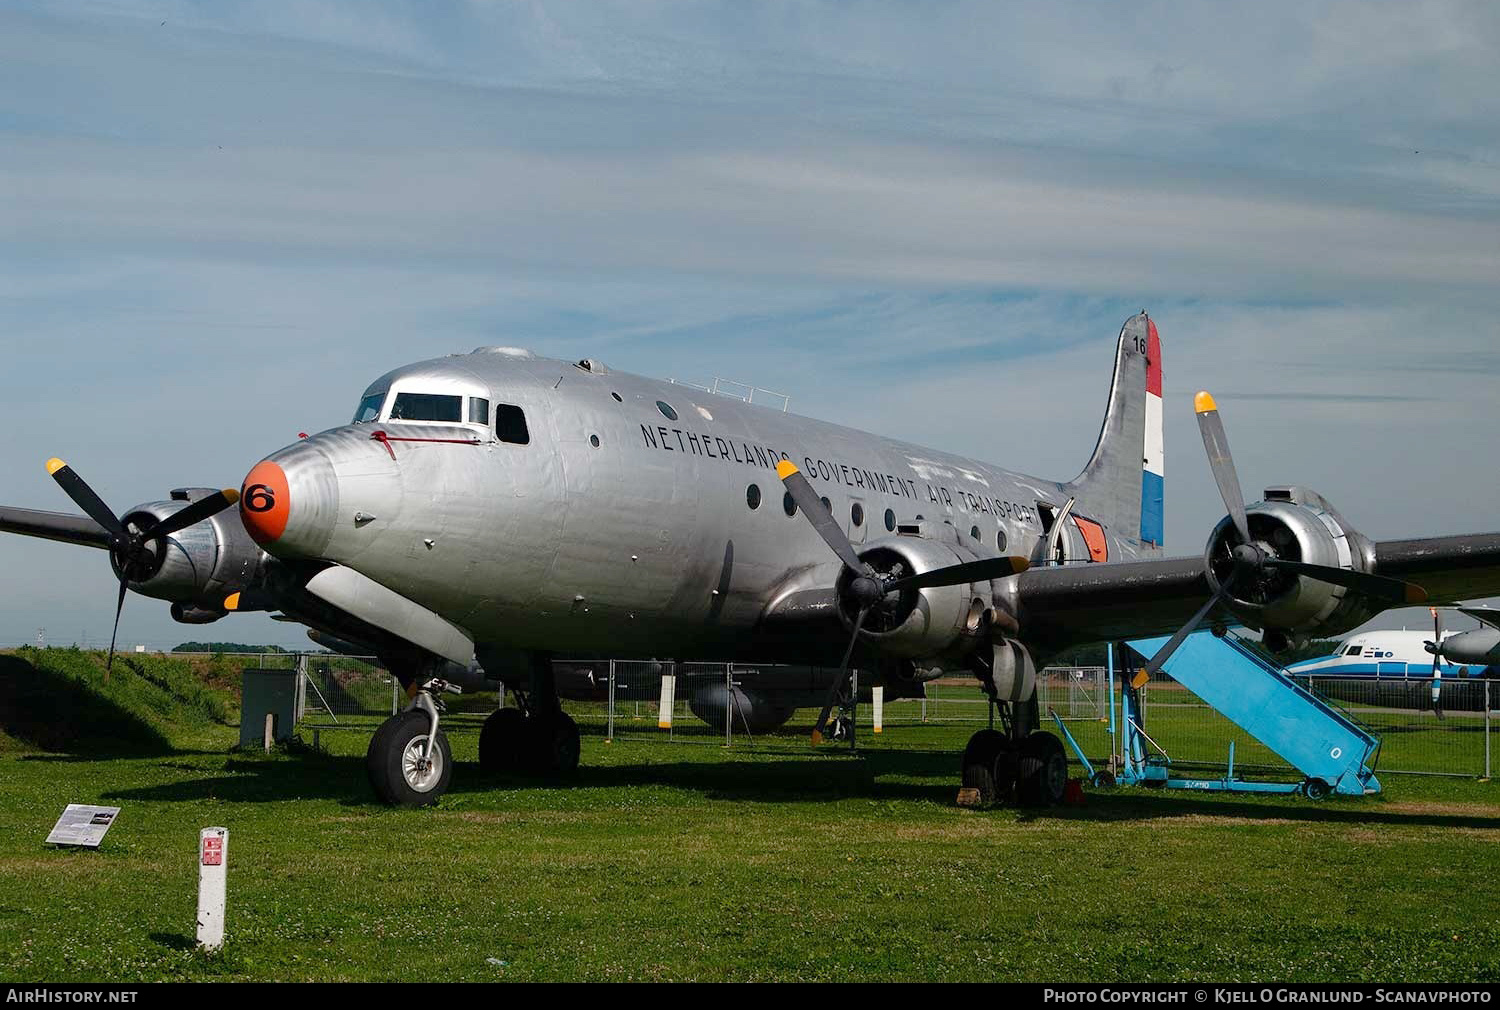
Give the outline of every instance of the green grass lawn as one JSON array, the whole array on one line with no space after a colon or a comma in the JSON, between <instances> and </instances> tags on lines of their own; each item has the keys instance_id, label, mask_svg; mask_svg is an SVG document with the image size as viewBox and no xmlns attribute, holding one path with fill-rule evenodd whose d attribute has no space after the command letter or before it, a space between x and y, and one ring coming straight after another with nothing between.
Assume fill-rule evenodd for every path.
<instances>
[{"instance_id":1,"label":"green grass lawn","mask_svg":"<svg viewBox=\"0 0 1500 1010\"><path fill-rule=\"evenodd\" d=\"M686 725L671 743L642 730L606 743L597 724L586 722L581 773L562 786L483 775L475 762L484 698L466 699L446 721L457 764L451 791L437 808L411 812L378 806L363 775L364 731L322 731L325 753L230 754L238 730L224 712L156 669L155 678L182 696L191 717L151 725L164 738L109 748L104 724L91 754L46 752L17 743L0 755L0 976L9 981L179 979L546 979L1495 980L1500 974L1499 793L1476 781L1387 776L1385 796L1324 801L1130 790L1088 793L1085 806L1042 812L956 808L956 755L972 724L894 725L857 758L808 748L793 735L729 749ZM197 830L212 824L230 828L228 944L213 958L193 952ZM123 811L99 852L50 849L42 840L67 801L117 804Z\"/></svg>"}]
</instances>

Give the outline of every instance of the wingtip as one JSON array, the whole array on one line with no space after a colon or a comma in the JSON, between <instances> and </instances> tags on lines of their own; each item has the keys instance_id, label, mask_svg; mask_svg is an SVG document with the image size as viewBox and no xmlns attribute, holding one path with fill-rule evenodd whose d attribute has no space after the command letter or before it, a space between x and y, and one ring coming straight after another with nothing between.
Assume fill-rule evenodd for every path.
<instances>
[{"instance_id":1,"label":"wingtip","mask_svg":"<svg viewBox=\"0 0 1500 1010\"><path fill-rule=\"evenodd\" d=\"M1194 399L1194 408L1196 413L1204 413L1217 410L1214 398L1207 390L1197 392Z\"/></svg>"}]
</instances>

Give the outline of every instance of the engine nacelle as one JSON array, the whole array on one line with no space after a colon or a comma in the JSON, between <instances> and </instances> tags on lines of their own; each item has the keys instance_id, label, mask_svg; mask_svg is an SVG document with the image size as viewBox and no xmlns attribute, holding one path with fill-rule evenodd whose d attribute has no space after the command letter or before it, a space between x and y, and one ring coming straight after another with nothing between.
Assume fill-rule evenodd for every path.
<instances>
[{"instance_id":1,"label":"engine nacelle","mask_svg":"<svg viewBox=\"0 0 1500 1010\"><path fill-rule=\"evenodd\" d=\"M795 714L796 706L776 694L735 686L732 690L722 682L700 687L690 698L689 707L692 713L702 721L712 726L723 727L727 709L734 715L733 731L747 730L752 733L770 732L781 727Z\"/></svg>"},{"instance_id":2,"label":"engine nacelle","mask_svg":"<svg viewBox=\"0 0 1500 1010\"><path fill-rule=\"evenodd\" d=\"M228 509L150 544L153 556L147 576L130 582L131 588L140 594L184 605L174 608L174 617L187 623L207 623L209 613L223 613L222 602L225 596L251 583L258 575L267 556L248 536L236 510ZM177 512L215 489L187 489L175 492L172 500L146 503L133 508L123 519L128 529L140 529ZM111 553L111 561L118 578L120 560Z\"/></svg>"},{"instance_id":3,"label":"engine nacelle","mask_svg":"<svg viewBox=\"0 0 1500 1010\"><path fill-rule=\"evenodd\" d=\"M1330 637L1350 630L1372 617L1380 609L1353 591L1308 577L1265 568L1251 584L1236 583L1228 605L1247 627L1266 632L1267 642L1274 650L1315 635ZM1273 487L1265 490L1265 499L1246 508L1251 538L1261 550L1274 557L1363 572L1373 571L1373 544L1356 530L1319 494L1303 487ZM1215 591L1231 569L1230 549L1239 539L1227 515L1212 532L1205 551L1209 581Z\"/></svg>"},{"instance_id":4,"label":"engine nacelle","mask_svg":"<svg viewBox=\"0 0 1500 1010\"><path fill-rule=\"evenodd\" d=\"M985 632L986 614L993 598L988 583L980 585L941 586L907 590L886 598L867 615L862 634L869 643L891 656L919 659L930 659L967 649ZM880 574L900 578L974 560L982 556L960 544L955 534L951 544L920 536L899 536L882 538L859 549L860 557ZM855 575L845 568L838 584L841 618L851 627L856 616L847 589Z\"/></svg>"}]
</instances>

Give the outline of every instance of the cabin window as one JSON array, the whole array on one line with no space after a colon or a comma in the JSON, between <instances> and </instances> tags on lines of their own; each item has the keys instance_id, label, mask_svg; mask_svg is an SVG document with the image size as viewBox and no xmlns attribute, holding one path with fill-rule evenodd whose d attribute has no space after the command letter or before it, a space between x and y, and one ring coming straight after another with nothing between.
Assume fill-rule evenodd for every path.
<instances>
[{"instance_id":1,"label":"cabin window","mask_svg":"<svg viewBox=\"0 0 1500 1010\"><path fill-rule=\"evenodd\" d=\"M513 444L527 445L530 441L526 418L521 407L504 403L495 405L495 432L500 441Z\"/></svg>"},{"instance_id":2,"label":"cabin window","mask_svg":"<svg viewBox=\"0 0 1500 1010\"><path fill-rule=\"evenodd\" d=\"M976 541L980 541L980 531L978 526L971 526L970 534L971 538Z\"/></svg>"},{"instance_id":3,"label":"cabin window","mask_svg":"<svg viewBox=\"0 0 1500 1010\"><path fill-rule=\"evenodd\" d=\"M458 423L463 421L463 398L457 395L445 394L429 394L410 392L401 392L396 395L389 415L391 420L426 421Z\"/></svg>"},{"instance_id":4,"label":"cabin window","mask_svg":"<svg viewBox=\"0 0 1500 1010\"><path fill-rule=\"evenodd\" d=\"M469 423L488 425L489 421L489 402L487 398L477 397L469 397Z\"/></svg>"},{"instance_id":5,"label":"cabin window","mask_svg":"<svg viewBox=\"0 0 1500 1010\"><path fill-rule=\"evenodd\" d=\"M832 507L830 499L826 497L821 497L820 499L827 512L832 513Z\"/></svg>"},{"instance_id":6,"label":"cabin window","mask_svg":"<svg viewBox=\"0 0 1500 1010\"><path fill-rule=\"evenodd\" d=\"M656 405L660 412L668 419L674 421L678 421L678 414L672 406L664 401L658 400Z\"/></svg>"},{"instance_id":7,"label":"cabin window","mask_svg":"<svg viewBox=\"0 0 1500 1010\"><path fill-rule=\"evenodd\" d=\"M623 402L621 395L617 392L612 391L611 394L612 398L617 402Z\"/></svg>"},{"instance_id":8,"label":"cabin window","mask_svg":"<svg viewBox=\"0 0 1500 1010\"><path fill-rule=\"evenodd\" d=\"M377 420L386 396L385 390L366 395L361 401L353 419L353 423L362 423Z\"/></svg>"},{"instance_id":9,"label":"cabin window","mask_svg":"<svg viewBox=\"0 0 1500 1010\"><path fill-rule=\"evenodd\" d=\"M747 506L752 510L758 509L762 500L761 490L757 484L753 483L747 486L746 495Z\"/></svg>"},{"instance_id":10,"label":"cabin window","mask_svg":"<svg viewBox=\"0 0 1500 1010\"><path fill-rule=\"evenodd\" d=\"M893 510L887 509L884 514L884 525L888 532L893 532L896 527L896 517Z\"/></svg>"},{"instance_id":11,"label":"cabin window","mask_svg":"<svg viewBox=\"0 0 1500 1010\"><path fill-rule=\"evenodd\" d=\"M785 514L789 517L795 517L797 513L797 506L795 501L790 492L785 492L783 500L783 507Z\"/></svg>"},{"instance_id":12,"label":"cabin window","mask_svg":"<svg viewBox=\"0 0 1500 1010\"><path fill-rule=\"evenodd\" d=\"M1349 656L1358 656L1361 652L1361 646L1357 645L1350 645L1345 651L1344 655Z\"/></svg>"},{"instance_id":13,"label":"cabin window","mask_svg":"<svg viewBox=\"0 0 1500 1010\"><path fill-rule=\"evenodd\" d=\"M589 440L592 447L599 448L601 444L601 440L597 434L591 434Z\"/></svg>"},{"instance_id":14,"label":"cabin window","mask_svg":"<svg viewBox=\"0 0 1500 1010\"><path fill-rule=\"evenodd\" d=\"M862 526L864 522L864 509L860 503L856 502L851 505L850 516L852 525L856 527Z\"/></svg>"},{"instance_id":15,"label":"cabin window","mask_svg":"<svg viewBox=\"0 0 1500 1010\"><path fill-rule=\"evenodd\" d=\"M1006 533L1004 529L998 529L996 536L996 544L997 550L1003 551L1007 549L1008 542Z\"/></svg>"}]
</instances>

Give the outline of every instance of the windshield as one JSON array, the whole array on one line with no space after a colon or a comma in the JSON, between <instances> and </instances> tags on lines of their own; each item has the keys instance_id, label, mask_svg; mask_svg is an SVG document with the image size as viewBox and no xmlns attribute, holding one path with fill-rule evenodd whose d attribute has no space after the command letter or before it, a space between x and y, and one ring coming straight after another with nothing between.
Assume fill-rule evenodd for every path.
<instances>
[{"instance_id":1,"label":"windshield","mask_svg":"<svg viewBox=\"0 0 1500 1010\"><path fill-rule=\"evenodd\" d=\"M367 394L361 401L353 419L353 423L361 423L376 420L385 399L385 391Z\"/></svg>"},{"instance_id":2,"label":"windshield","mask_svg":"<svg viewBox=\"0 0 1500 1010\"><path fill-rule=\"evenodd\" d=\"M390 414L390 420L438 421L459 423L463 420L463 398L457 395L403 392L396 395Z\"/></svg>"}]
</instances>

